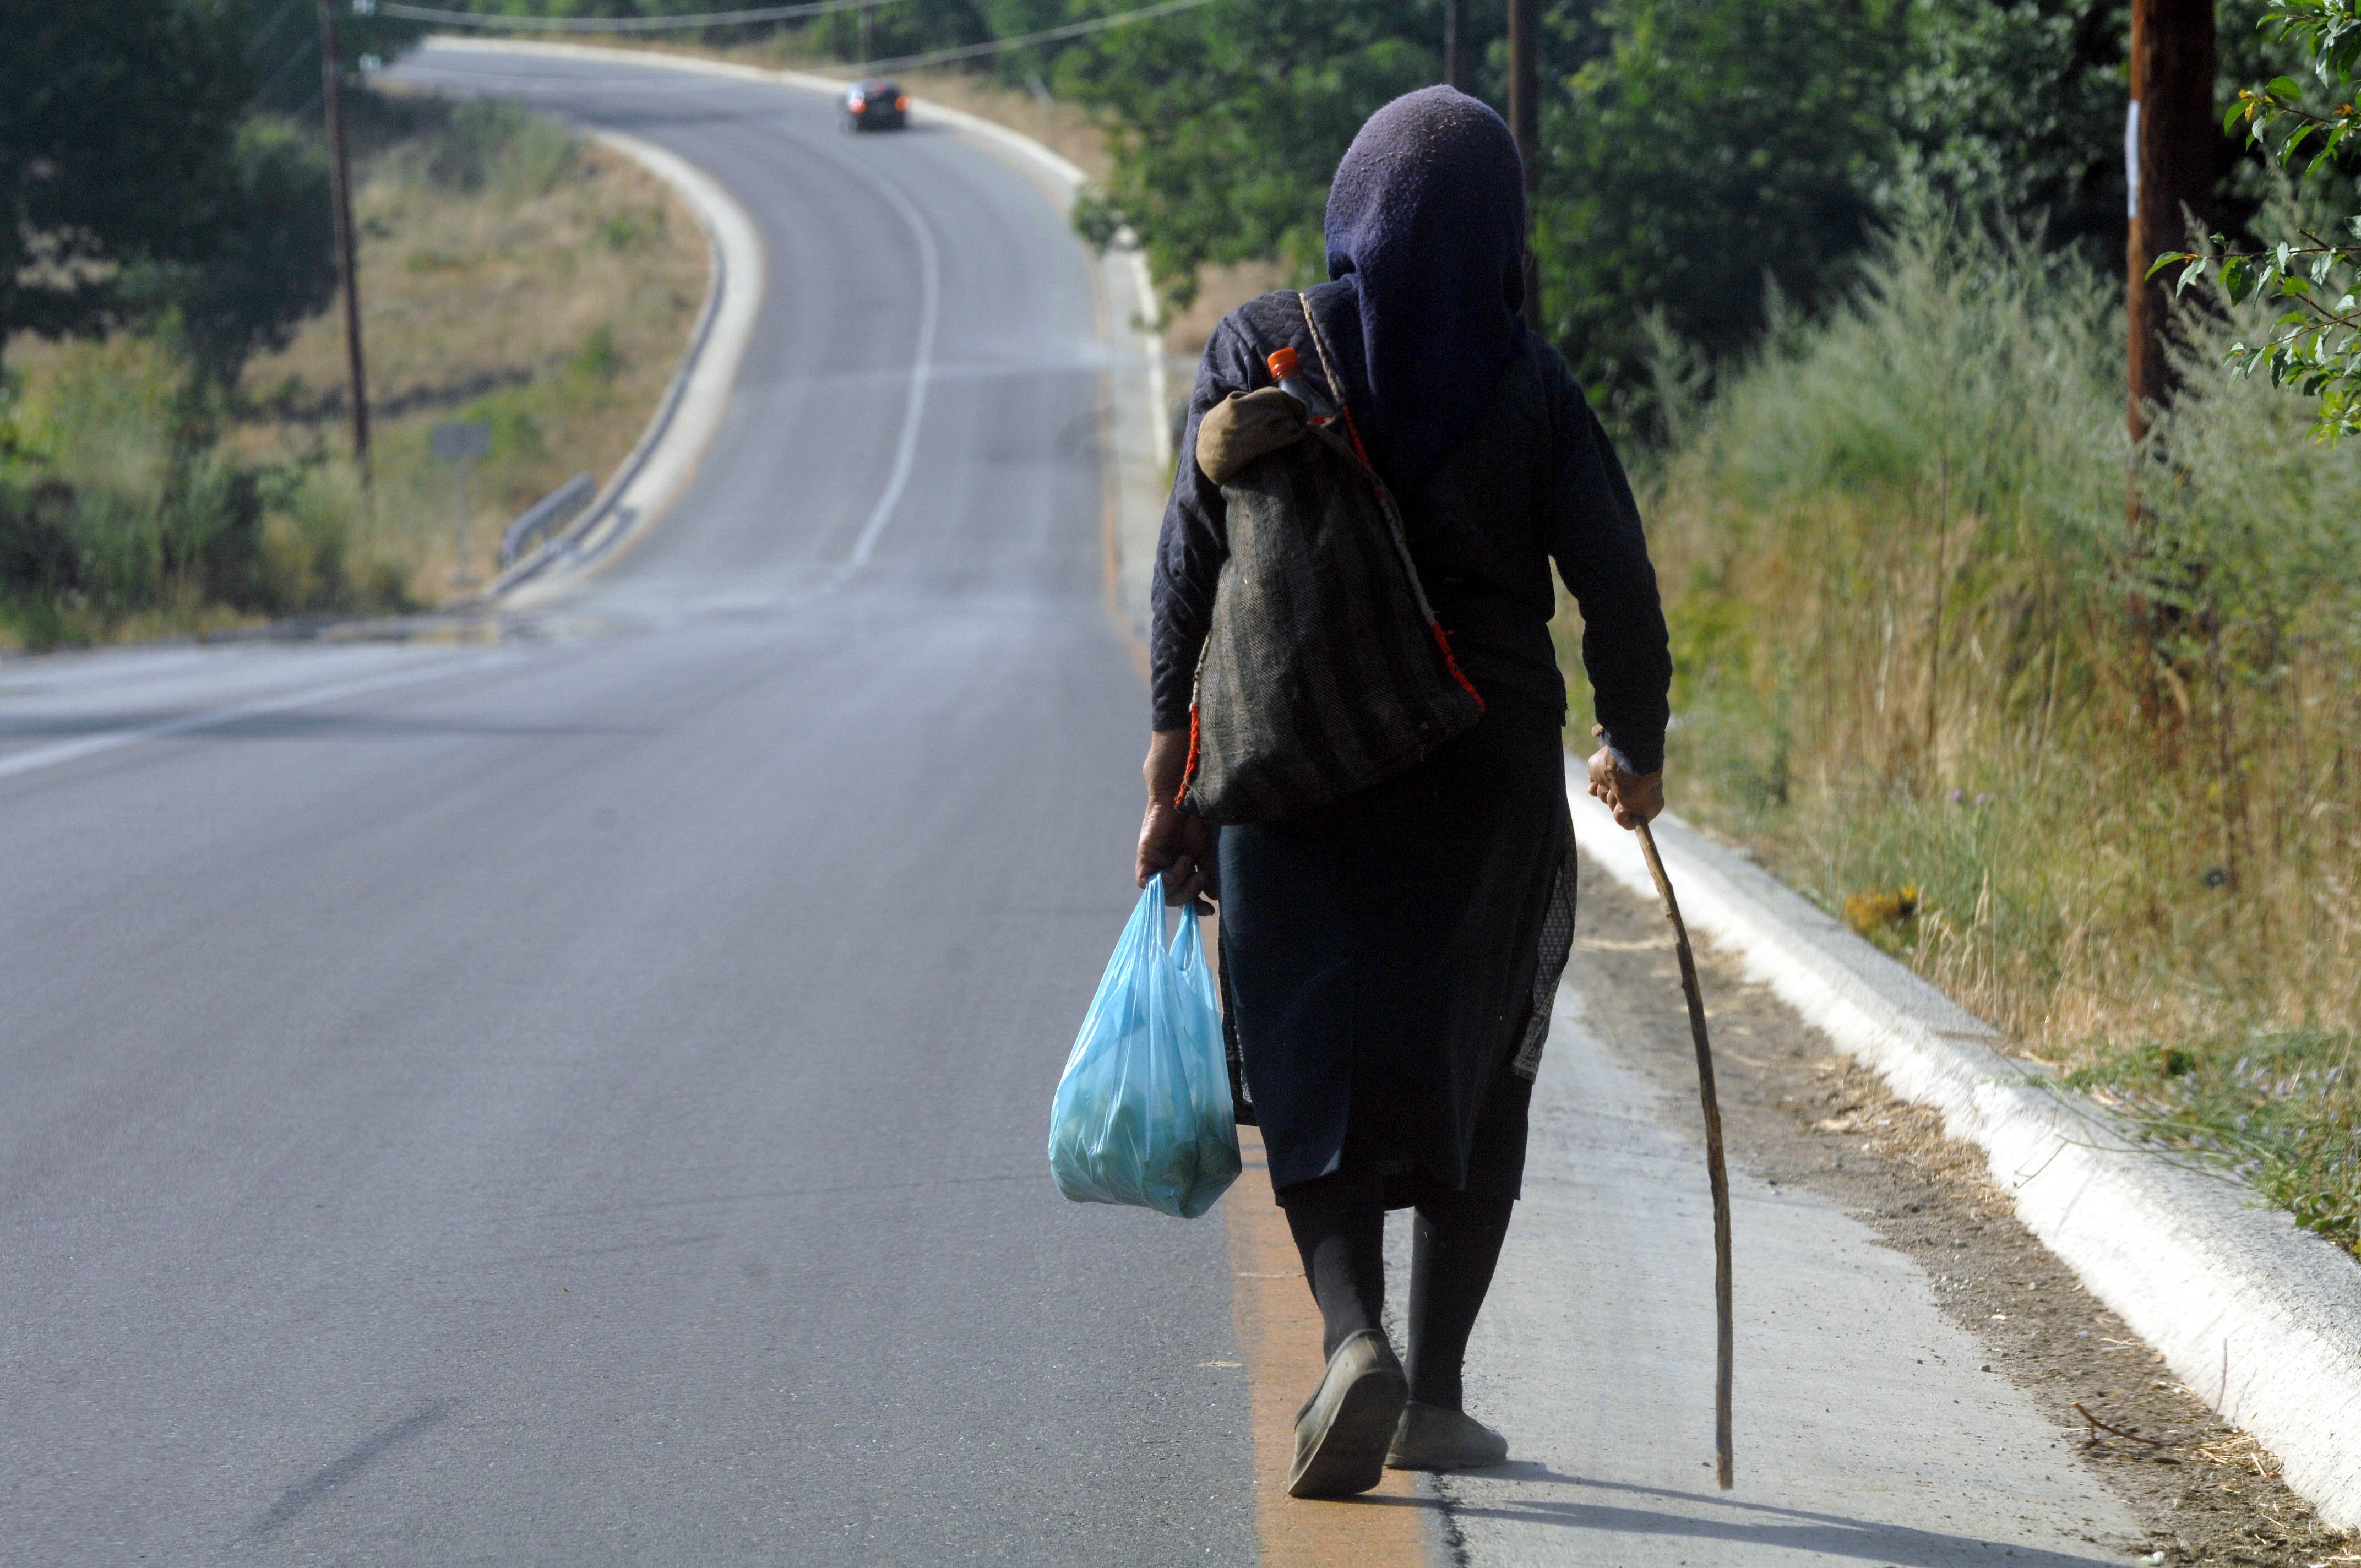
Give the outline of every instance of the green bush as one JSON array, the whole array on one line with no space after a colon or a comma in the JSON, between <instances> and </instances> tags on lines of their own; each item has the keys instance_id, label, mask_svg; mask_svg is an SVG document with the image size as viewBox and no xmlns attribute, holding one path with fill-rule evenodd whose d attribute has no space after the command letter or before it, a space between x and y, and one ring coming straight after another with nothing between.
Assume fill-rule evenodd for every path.
<instances>
[{"instance_id":1,"label":"green bush","mask_svg":"<svg viewBox=\"0 0 2361 1568\"><path fill-rule=\"evenodd\" d=\"M205 624L215 619L311 610L391 608L401 598L350 580L344 557L361 508L348 479L318 456L280 464L251 463L224 446L177 354L154 339L121 337L104 344L67 344L34 372L13 374L0 439L0 630L34 648L102 640L128 624Z\"/></svg>"},{"instance_id":2,"label":"green bush","mask_svg":"<svg viewBox=\"0 0 2361 1568\"><path fill-rule=\"evenodd\" d=\"M511 200L544 195L579 169L580 143L565 126L514 104L488 100L464 104L451 109L422 155L428 178L448 189L468 194L488 188Z\"/></svg>"}]
</instances>

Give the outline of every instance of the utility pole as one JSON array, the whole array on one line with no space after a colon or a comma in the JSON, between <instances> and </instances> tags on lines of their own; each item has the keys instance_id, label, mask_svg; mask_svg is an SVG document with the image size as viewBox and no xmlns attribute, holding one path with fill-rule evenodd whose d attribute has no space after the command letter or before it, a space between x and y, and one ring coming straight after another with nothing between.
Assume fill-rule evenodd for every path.
<instances>
[{"instance_id":1,"label":"utility pole","mask_svg":"<svg viewBox=\"0 0 2361 1568\"><path fill-rule=\"evenodd\" d=\"M2158 256L2184 249L2188 239L2186 208L2204 223L2211 202L2220 131L2213 101L2216 38L2214 0L2133 0L2130 42L2131 92L2125 138L2129 209L2127 259L2129 431L2136 444L2148 433L2151 411L2168 402L2174 389L2167 341L2171 279L2147 276ZM2130 510L2136 525L2140 508L2135 492Z\"/></svg>"},{"instance_id":2,"label":"utility pole","mask_svg":"<svg viewBox=\"0 0 2361 1568\"><path fill-rule=\"evenodd\" d=\"M342 70L332 0L318 0L324 101L330 143L332 190L338 277L343 302L353 446L361 484L365 494L370 486L369 427L358 296L356 244L351 208L349 159L342 92Z\"/></svg>"},{"instance_id":3,"label":"utility pole","mask_svg":"<svg viewBox=\"0 0 2361 1568\"><path fill-rule=\"evenodd\" d=\"M1537 48L1539 26L1539 0L1507 0L1510 60L1509 122L1522 162L1529 235L1540 186L1541 168ZM1528 237L1523 258L1523 291L1522 312L1528 323L1538 328L1541 323L1538 262Z\"/></svg>"},{"instance_id":4,"label":"utility pole","mask_svg":"<svg viewBox=\"0 0 2361 1568\"><path fill-rule=\"evenodd\" d=\"M874 5L864 4L860 7L858 15L858 44L861 64L865 69L873 53L873 26Z\"/></svg>"},{"instance_id":5,"label":"utility pole","mask_svg":"<svg viewBox=\"0 0 2361 1568\"><path fill-rule=\"evenodd\" d=\"M1463 92L1466 90L1466 77L1465 55L1466 0L1444 0L1444 36L1443 73L1444 84Z\"/></svg>"}]
</instances>

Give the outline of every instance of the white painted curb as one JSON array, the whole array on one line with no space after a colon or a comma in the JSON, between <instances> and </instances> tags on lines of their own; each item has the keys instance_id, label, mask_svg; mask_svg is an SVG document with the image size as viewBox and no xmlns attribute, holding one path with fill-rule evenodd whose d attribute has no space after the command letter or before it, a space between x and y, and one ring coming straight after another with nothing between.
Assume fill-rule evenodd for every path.
<instances>
[{"instance_id":1,"label":"white painted curb","mask_svg":"<svg viewBox=\"0 0 2361 1568\"><path fill-rule=\"evenodd\" d=\"M601 132L598 137L676 186L712 236L717 271L706 314L713 318L717 300L727 321L701 322L675 384L642 441L578 522L493 583L484 597L517 605L526 582L566 576L592 565L646 527L681 490L726 410L729 389L759 306L763 285L763 250L751 221L718 184L675 156L632 137ZM1117 389L1118 449L1108 457L1129 471L1148 463L1155 517L1160 521L1162 474L1172 457L1161 342L1154 332L1137 330L1104 311L1101 330L1112 348L1128 335L1146 369L1139 388ZM487 52L523 53L664 69L837 95L853 80L664 53L577 43L437 35L434 47ZM1087 179L1081 168L1029 137L961 110L914 97L913 118L946 125L1039 182L1060 210L1070 210ZM1105 267L1136 298L1136 320L1152 323L1159 312L1145 258L1135 247L1117 247L1105 257ZM1140 524L1127 519L1126 575L1139 625L1145 624L1145 553L1137 548ZM1140 511L1139 484L1126 483L1126 511ZM708 360L716 390L709 407L694 394L705 389ZM642 463L652 472L644 491L632 479ZM536 587L533 598L553 597L560 583ZM732 290L731 276L752 278L751 287Z\"/></svg>"},{"instance_id":2,"label":"white painted curb","mask_svg":"<svg viewBox=\"0 0 2361 1568\"><path fill-rule=\"evenodd\" d=\"M496 579L484 596L518 608L554 598L578 574L593 568L650 527L685 489L726 415L741 362L752 334L766 282L764 249L752 219L715 180L664 148L620 133L598 130L595 139L631 158L675 189L696 214L708 236L710 262L707 300L680 366L643 434L578 521Z\"/></svg>"},{"instance_id":3,"label":"white painted curb","mask_svg":"<svg viewBox=\"0 0 2361 1568\"><path fill-rule=\"evenodd\" d=\"M758 231L748 214L716 181L673 153L622 132L592 131L593 138L631 159L679 193L708 236L709 263L708 294L682 361L642 435L577 520L500 575L468 603L522 609L556 598L579 576L610 558L620 546L641 535L684 490L726 414L736 374L758 317L766 280L765 256ZM620 53L562 44L436 37L434 47L457 50L598 57Z\"/></svg>"},{"instance_id":4,"label":"white painted curb","mask_svg":"<svg viewBox=\"0 0 2361 1568\"><path fill-rule=\"evenodd\" d=\"M2142 1148L2094 1104L2055 1086L2050 1069L2007 1054L2004 1037L1759 868L1667 816L1653 829L1689 926L1742 957L1749 978L1763 982L1907 1099L1939 1110L1948 1131L1985 1148L1993 1178L2015 1196L2019 1219L2141 1336L2157 1347L2180 1380L2279 1455L2288 1483L2335 1527L2361 1527L2361 1266L2229 1179ZM1654 889L1635 839L1587 794L1581 763L1569 761L1568 789L1583 849L1600 868L1653 903Z\"/></svg>"}]
</instances>

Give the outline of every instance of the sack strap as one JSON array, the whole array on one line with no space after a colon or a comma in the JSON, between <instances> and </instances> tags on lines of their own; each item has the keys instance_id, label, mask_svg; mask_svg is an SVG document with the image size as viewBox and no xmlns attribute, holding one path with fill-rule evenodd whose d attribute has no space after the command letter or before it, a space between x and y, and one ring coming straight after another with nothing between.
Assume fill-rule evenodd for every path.
<instances>
[{"instance_id":1,"label":"sack strap","mask_svg":"<svg viewBox=\"0 0 2361 1568\"><path fill-rule=\"evenodd\" d=\"M1321 366L1322 376L1341 413L1355 454L1363 467L1370 470L1374 480L1374 468L1359 434L1341 379L1336 374L1323 334L1311 309L1307 291L1297 291L1299 304ZM1391 505L1389 496L1386 500L1389 510Z\"/></svg>"},{"instance_id":2,"label":"sack strap","mask_svg":"<svg viewBox=\"0 0 2361 1568\"><path fill-rule=\"evenodd\" d=\"M1324 338L1304 291L1295 291L1327 388L1342 416L1346 437L1339 438L1331 422L1307 424L1308 433L1321 440L1371 487L1422 618L1453 681L1474 701L1479 713L1487 709L1486 700L1460 668L1450 644L1450 635L1434 612L1408 545L1406 529L1393 493L1368 458ZM1188 748L1181 780L1172 804L1184 808L1202 759L1202 716L1200 693L1206 646L1201 642L1197 670L1192 676ZM1263 345L1247 334L1257 359L1268 362Z\"/></svg>"},{"instance_id":3,"label":"sack strap","mask_svg":"<svg viewBox=\"0 0 2361 1568\"><path fill-rule=\"evenodd\" d=\"M1304 291L1298 291L1299 303L1321 364L1322 374L1343 415L1351 444L1350 457L1373 488L1410 584L1419 613L1433 635L1451 676L1477 704L1479 711L1485 707L1483 698L1459 667L1449 645L1449 636L1433 609L1407 543L1407 532L1394 495L1368 459L1322 332ZM1342 450L1333 433L1321 428L1319 433Z\"/></svg>"}]
</instances>

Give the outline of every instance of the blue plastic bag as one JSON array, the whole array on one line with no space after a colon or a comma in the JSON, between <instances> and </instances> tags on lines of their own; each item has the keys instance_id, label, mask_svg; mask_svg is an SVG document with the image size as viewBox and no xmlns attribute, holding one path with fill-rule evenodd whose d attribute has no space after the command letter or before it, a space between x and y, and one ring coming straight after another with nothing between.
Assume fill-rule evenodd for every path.
<instances>
[{"instance_id":1,"label":"blue plastic bag","mask_svg":"<svg viewBox=\"0 0 2361 1568\"><path fill-rule=\"evenodd\" d=\"M1114 952L1067 1062L1053 1101L1048 1156L1059 1190L1072 1201L1138 1205L1187 1219L1205 1212L1240 1173L1241 1165L1218 1006L1193 914L1183 914L1178 934L1167 945L1160 878L1151 878Z\"/></svg>"}]
</instances>

